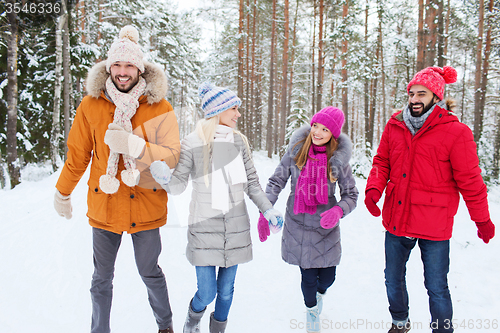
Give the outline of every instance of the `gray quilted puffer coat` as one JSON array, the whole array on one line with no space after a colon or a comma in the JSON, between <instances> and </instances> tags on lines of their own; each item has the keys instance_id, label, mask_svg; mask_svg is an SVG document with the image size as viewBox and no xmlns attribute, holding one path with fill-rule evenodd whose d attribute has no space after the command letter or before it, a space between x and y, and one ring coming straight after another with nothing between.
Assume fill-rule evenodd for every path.
<instances>
[{"instance_id":1,"label":"gray quilted puffer coat","mask_svg":"<svg viewBox=\"0 0 500 333\"><path fill-rule=\"evenodd\" d=\"M241 136L237 134L234 135L234 143L213 143L227 145L228 150L241 151L248 182L229 186L230 200L229 212L222 214L220 210L213 209L211 200L212 180L211 174L212 168L211 162L208 175L209 187L205 184L204 175L203 142L195 131L181 141L181 150L179 162L173 172L171 181L164 189L173 195L182 193L185 189L191 176L193 188L189 211L188 240L186 255L190 263L195 266L211 266L228 267L252 260L252 246L250 232L250 222L244 198L245 192L262 213L273 207L260 186L259 180L248 150Z\"/></svg>"},{"instance_id":2,"label":"gray quilted puffer coat","mask_svg":"<svg viewBox=\"0 0 500 333\"><path fill-rule=\"evenodd\" d=\"M313 215L304 213L295 215L293 211L295 194L295 190L300 172L295 163L294 159L302 145L293 146L310 134L310 125L305 125L297 130L292 136L288 149L274 173L269 179L266 189L266 195L273 204L291 176L291 193L287 202L282 240L282 259L289 264L297 265L304 269L315 268L323 268L336 266L340 263L341 253L340 230L339 225L331 229L323 229L320 225L321 218L320 214L336 205L340 206L344 212L343 217L350 213L357 205L358 192L349 162L352 152L352 145L348 135L342 134L338 137L339 146L330 160L334 177L338 179L335 183L328 182L329 186L329 200L328 204L317 206L317 212ZM334 196L337 183L340 190L340 202Z\"/></svg>"}]
</instances>

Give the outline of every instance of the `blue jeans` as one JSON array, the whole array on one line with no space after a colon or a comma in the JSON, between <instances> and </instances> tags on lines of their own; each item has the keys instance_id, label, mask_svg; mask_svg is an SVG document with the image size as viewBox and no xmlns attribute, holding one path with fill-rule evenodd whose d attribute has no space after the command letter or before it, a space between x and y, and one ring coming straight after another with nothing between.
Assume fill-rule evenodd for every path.
<instances>
[{"instance_id":1,"label":"blue jeans","mask_svg":"<svg viewBox=\"0 0 500 333\"><path fill-rule=\"evenodd\" d=\"M316 297L316 293L318 292L322 294L325 294L328 288L334 283L336 274L336 265L331 267L323 268L316 268L306 269L300 268L301 274L302 276L301 287L304 299L305 305L310 308L316 306L317 302Z\"/></svg>"},{"instance_id":2,"label":"blue jeans","mask_svg":"<svg viewBox=\"0 0 500 333\"><path fill-rule=\"evenodd\" d=\"M448 286L447 277L450 262L449 255L449 240L443 241L434 241L422 239L411 239L404 237L398 237L386 231L385 244L385 252L386 260L385 277L388 300L390 305L389 308L394 324L405 323L409 316L409 307L408 294L406 286L406 265L411 251L418 242L421 253L421 257L424 268L424 284L427 290L429 298L429 306L432 320L431 325L433 333L445 333L453 332L452 323L452 305L450 293Z\"/></svg>"},{"instance_id":3,"label":"blue jeans","mask_svg":"<svg viewBox=\"0 0 500 333\"><path fill-rule=\"evenodd\" d=\"M229 267L219 267L217 277L216 274L216 266L196 266L197 282L198 289L192 301L191 306L194 312L202 312L217 296L215 305L214 318L218 321L223 322L227 320L228 315L232 302L234 291L234 285L237 268L237 265Z\"/></svg>"}]
</instances>

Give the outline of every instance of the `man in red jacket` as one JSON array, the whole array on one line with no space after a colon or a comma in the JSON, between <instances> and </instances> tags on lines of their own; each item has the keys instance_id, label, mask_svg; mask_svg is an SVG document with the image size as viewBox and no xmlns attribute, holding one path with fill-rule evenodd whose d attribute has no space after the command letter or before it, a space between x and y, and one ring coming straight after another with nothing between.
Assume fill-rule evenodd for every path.
<instances>
[{"instance_id":1,"label":"man in red jacket","mask_svg":"<svg viewBox=\"0 0 500 333\"><path fill-rule=\"evenodd\" d=\"M495 227L490 218L487 200L487 188L482 179L473 135L469 127L461 123L451 110L453 101L443 99L445 84L456 82L457 74L454 68L445 66L444 68L429 67L417 73L407 86L409 100L405 109L394 114L386 125L367 183L365 194L365 205L372 215L380 216L381 212L377 204L385 188L386 193L382 214L383 224L386 229L385 247L386 263L385 276L389 308L393 323L389 333L402 333L410 331L408 292L406 288L406 265L411 251L418 242L424 267L425 286L428 291L433 333L452 332L452 304L447 279L449 268L449 240L452 235L453 221L459 205L459 192L463 197L472 220L476 223L479 237L487 244L494 235Z\"/></svg>"}]
</instances>

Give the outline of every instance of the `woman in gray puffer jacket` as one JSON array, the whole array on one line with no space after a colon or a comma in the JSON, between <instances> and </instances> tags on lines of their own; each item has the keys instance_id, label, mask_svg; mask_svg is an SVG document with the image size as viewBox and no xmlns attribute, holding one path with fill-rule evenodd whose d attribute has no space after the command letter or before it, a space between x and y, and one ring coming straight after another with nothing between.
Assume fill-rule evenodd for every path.
<instances>
[{"instance_id":1,"label":"woman in gray puffer jacket","mask_svg":"<svg viewBox=\"0 0 500 333\"><path fill-rule=\"evenodd\" d=\"M322 308L322 297L335 280L336 266L340 263L341 251L339 219L347 215L356 207L358 192L349 162L352 151L352 145L347 135L340 133L345 118L341 109L327 106L312 117L310 126L306 125L297 130L292 136L289 147L272 176L269 179L266 189L267 196L273 205L277 200L279 194L291 176L291 194L288 198L282 240L282 257L285 262L300 267L302 278L301 286L307 311L307 332L318 332L320 328L319 314ZM276 227L271 224L261 215L258 225L260 240L265 241L270 234L269 227L276 232ZM341 200L337 201L335 194L336 184L339 188Z\"/></svg>"},{"instance_id":2,"label":"woman in gray puffer jacket","mask_svg":"<svg viewBox=\"0 0 500 333\"><path fill-rule=\"evenodd\" d=\"M210 333L221 333L225 331L228 314L232 301L237 265L252 260L252 247L250 233L250 222L244 198L245 192L264 215L276 224L283 223L281 214L274 209L261 187L251 157L251 153L245 136L235 130L237 120L241 115L238 110L241 100L229 89L216 87L208 83L203 83L199 89L205 118L198 123L195 131L187 136L181 143L180 160L171 176L167 165L162 161L152 162L151 172L156 181L170 194L179 194L184 191L191 176L193 188L189 211L187 258L196 269L198 289L190 303L183 333L200 333L199 324L207 305L217 297L214 311L210 317Z\"/></svg>"}]
</instances>

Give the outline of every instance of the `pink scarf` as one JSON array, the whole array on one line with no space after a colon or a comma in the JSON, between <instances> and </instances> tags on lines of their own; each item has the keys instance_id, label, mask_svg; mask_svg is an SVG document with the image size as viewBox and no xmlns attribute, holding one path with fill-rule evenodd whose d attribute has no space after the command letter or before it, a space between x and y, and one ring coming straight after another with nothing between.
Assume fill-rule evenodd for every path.
<instances>
[{"instance_id":1,"label":"pink scarf","mask_svg":"<svg viewBox=\"0 0 500 333\"><path fill-rule=\"evenodd\" d=\"M307 213L312 215L316 213L316 206L326 204L328 203L328 189L327 166L327 160L326 147L312 144L310 148L307 161L300 174L297 183L295 191L294 214Z\"/></svg>"}]
</instances>

